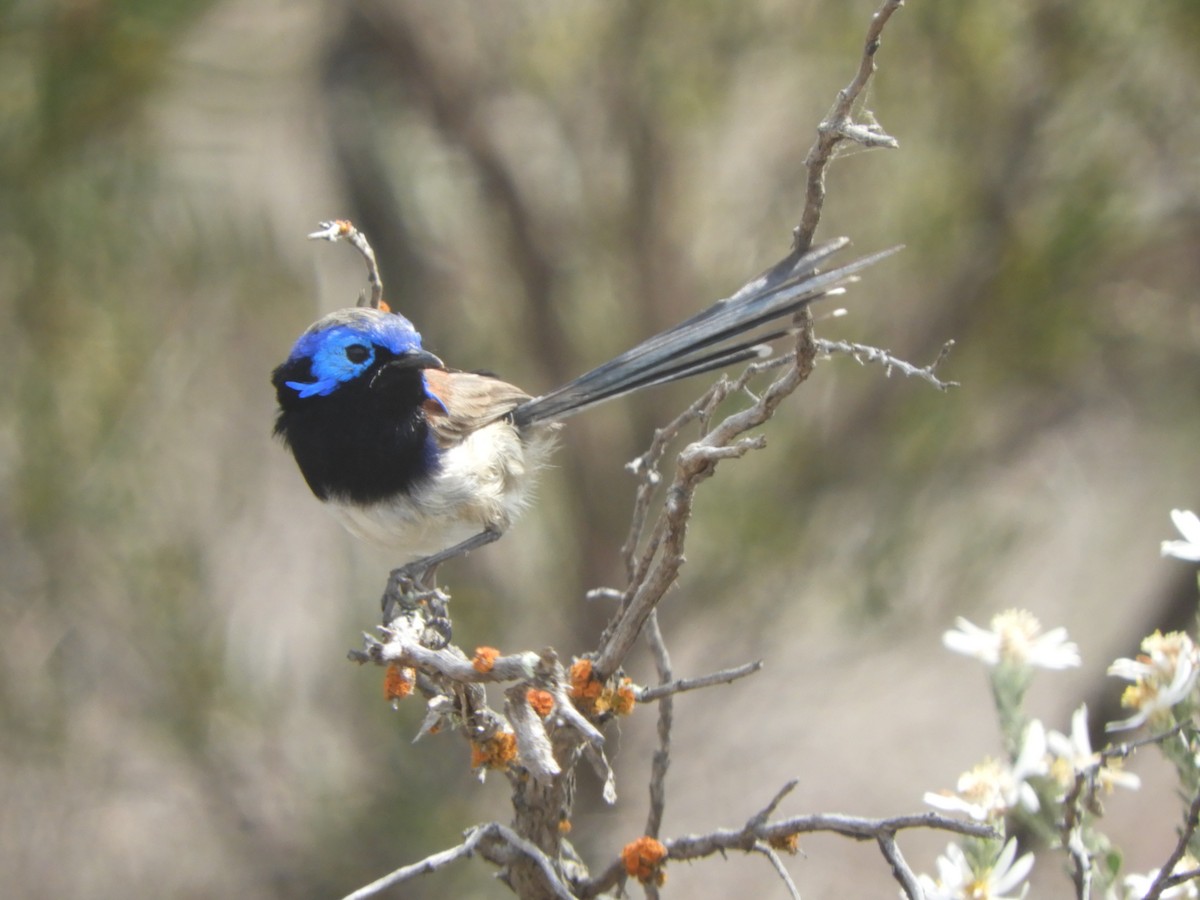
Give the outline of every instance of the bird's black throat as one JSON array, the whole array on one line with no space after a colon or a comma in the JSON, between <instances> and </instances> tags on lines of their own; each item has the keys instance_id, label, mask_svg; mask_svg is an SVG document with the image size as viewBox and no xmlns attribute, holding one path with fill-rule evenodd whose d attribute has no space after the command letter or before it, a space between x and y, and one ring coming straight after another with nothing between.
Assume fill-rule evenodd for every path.
<instances>
[{"instance_id":1,"label":"bird's black throat","mask_svg":"<svg viewBox=\"0 0 1200 900\"><path fill-rule=\"evenodd\" d=\"M436 470L437 458L422 404L428 400L420 369L394 368L372 371L339 386L328 395L303 398L285 382L305 382L311 378L310 362L299 358L280 365L273 373L279 408L274 430L292 452L309 487L319 499L369 504L409 492Z\"/></svg>"}]
</instances>

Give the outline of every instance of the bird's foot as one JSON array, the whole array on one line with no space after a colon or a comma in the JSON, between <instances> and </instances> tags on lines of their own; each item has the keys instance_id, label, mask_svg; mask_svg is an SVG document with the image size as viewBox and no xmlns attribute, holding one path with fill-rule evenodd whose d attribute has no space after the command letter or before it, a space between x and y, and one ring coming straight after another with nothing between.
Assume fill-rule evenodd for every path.
<instances>
[{"instance_id":1,"label":"bird's foot","mask_svg":"<svg viewBox=\"0 0 1200 900\"><path fill-rule=\"evenodd\" d=\"M426 637L432 632L440 641L438 648L447 645L450 639L450 624L446 609L447 595L438 589L434 582L437 568L441 563L493 542L503 534L497 527L490 527L477 534L439 553L414 561L392 571L382 599L383 623L387 627L398 615L411 614L419 609L426 621Z\"/></svg>"},{"instance_id":2,"label":"bird's foot","mask_svg":"<svg viewBox=\"0 0 1200 900\"><path fill-rule=\"evenodd\" d=\"M383 623L386 627L401 616L419 616L425 625L421 640L422 644L433 649L441 649L450 643L452 632L448 611L449 595L437 587L434 581L436 563L431 566L425 565L423 560L391 571L381 603L383 610Z\"/></svg>"}]
</instances>

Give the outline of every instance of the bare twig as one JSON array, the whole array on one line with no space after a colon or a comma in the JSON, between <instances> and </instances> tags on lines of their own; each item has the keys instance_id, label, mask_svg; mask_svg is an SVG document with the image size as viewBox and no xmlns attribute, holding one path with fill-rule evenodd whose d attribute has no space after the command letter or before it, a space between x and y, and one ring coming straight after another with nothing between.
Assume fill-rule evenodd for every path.
<instances>
[{"instance_id":1,"label":"bare twig","mask_svg":"<svg viewBox=\"0 0 1200 900\"><path fill-rule=\"evenodd\" d=\"M708 675L685 679L680 679L667 683L641 688L637 693L637 700L642 703L651 702L667 696L721 684L727 684L760 671L763 666L762 660L715 672Z\"/></svg>"},{"instance_id":2,"label":"bare twig","mask_svg":"<svg viewBox=\"0 0 1200 900\"><path fill-rule=\"evenodd\" d=\"M551 895L562 900L574 900L574 896L559 877L551 860L534 845L506 826L494 822L471 829L463 842L455 847L431 855L420 861L396 870L346 896L343 900L365 900L406 881L438 870L460 859L469 858L477 850L491 861L499 865L509 865L518 854L532 860L544 877Z\"/></svg>"},{"instance_id":3,"label":"bare twig","mask_svg":"<svg viewBox=\"0 0 1200 900\"><path fill-rule=\"evenodd\" d=\"M891 866L893 874L910 900L923 900L924 895L916 876L906 862L895 839L895 832L884 832L877 835L876 840L884 857Z\"/></svg>"},{"instance_id":4,"label":"bare twig","mask_svg":"<svg viewBox=\"0 0 1200 900\"><path fill-rule=\"evenodd\" d=\"M783 785L765 807L748 820L748 827L757 828L765 824L781 803L799 784L799 779L792 779Z\"/></svg>"},{"instance_id":5,"label":"bare twig","mask_svg":"<svg viewBox=\"0 0 1200 900\"><path fill-rule=\"evenodd\" d=\"M791 364L772 382L753 405L728 416L702 438L686 446L677 457L675 477L668 489L662 512L657 520L640 558L632 567L634 574L628 599L606 631L593 661L594 668L600 677L607 678L618 668L640 633L649 614L673 584L684 561L684 548L694 493L699 484L711 476L721 460L741 456L764 445L761 437L742 438L743 434L770 419L778 407L811 373L816 350L811 331L811 317L805 312L800 318L795 354ZM738 380L721 379L679 419L703 416L706 409L713 409L732 392L741 390L753 373L748 369Z\"/></svg>"},{"instance_id":6,"label":"bare twig","mask_svg":"<svg viewBox=\"0 0 1200 900\"><path fill-rule=\"evenodd\" d=\"M1095 768L1090 767L1086 770L1077 771L1071 787L1063 801L1063 819L1060 831L1060 839L1067 850L1069 861L1069 872L1075 887L1077 900L1090 900L1092 874L1093 870L1091 856L1083 842L1082 836L1083 824L1083 814L1082 803L1085 787L1090 791L1094 789L1094 778Z\"/></svg>"},{"instance_id":7,"label":"bare twig","mask_svg":"<svg viewBox=\"0 0 1200 900\"><path fill-rule=\"evenodd\" d=\"M670 764L671 732L673 721L673 696L667 693L659 703L657 731L659 745L653 754L649 790L650 800L645 835L658 839L665 807L665 780ZM652 611L646 622L645 635L651 649L660 683L667 684L673 679L670 658L658 621L656 611Z\"/></svg>"},{"instance_id":8,"label":"bare twig","mask_svg":"<svg viewBox=\"0 0 1200 900\"><path fill-rule=\"evenodd\" d=\"M643 537L654 491L661 480L659 466L668 447L684 428L696 421L713 402L714 393L718 390L716 386L699 398L667 425L656 430L649 448L639 457L626 464L626 469L642 479L636 494L629 534L621 550L630 584L637 580L636 554Z\"/></svg>"},{"instance_id":9,"label":"bare twig","mask_svg":"<svg viewBox=\"0 0 1200 900\"><path fill-rule=\"evenodd\" d=\"M308 234L310 240L326 240L334 242L345 240L351 243L364 259L366 264L370 291L369 297L360 297L358 305L379 309L382 303L383 285L375 254L365 236L348 220L341 219L320 222L318 231Z\"/></svg>"},{"instance_id":10,"label":"bare twig","mask_svg":"<svg viewBox=\"0 0 1200 900\"><path fill-rule=\"evenodd\" d=\"M805 202L800 222L794 233L793 252L804 253L811 244L819 222L826 193L825 172L837 146L842 140L850 140L869 148L881 147L896 148L899 143L874 123L864 125L853 122L851 115L854 105L876 69L875 56L880 46L883 30L891 16L902 4L904 0L885 0L873 17L868 30L858 70L850 84L840 91L832 108L818 127L818 136L804 161L808 171Z\"/></svg>"},{"instance_id":11,"label":"bare twig","mask_svg":"<svg viewBox=\"0 0 1200 900\"><path fill-rule=\"evenodd\" d=\"M1101 759L1106 761L1115 758L1125 759L1141 748L1150 745L1164 743L1167 739L1175 736L1193 727L1192 720L1184 720L1167 730L1141 738L1107 747L1098 752Z\"/></svg>"},{"instance_id":12,"label":"bare twig","mask_svg":"<svg viewBox=\"0 0 1200 900\"><path fill-rule=\"evenodd\" d=\"M460 859L470 857L479 843L487 833L489 825L470 830L464 842L455 847L433 854L418 862L401 868L347 895L343 900L364 900L400 883L410 880L415 877L434 872Z\"/></svg>"},{"instance_id":13,"label":"bare twig","mask_svg":"<svg viewBox=\"0 0 1200 900\"><path fill-rule=\"evenodd\" d=\"M1197 791L1189 807L1178 841L1144 896L1144 900L1158 900L1168 888L1175 868L1188 850L1188 845L1200 825L1200 791Z\"/></svg>"},{"instance_id":14,"label":"bare twig","mask_svg":"<svg viewBox=\"0 0 1200 900\"><path fill-rule=\"evenodd\" d=\"M532 861L544 877L551 895L562 900L576 900L574 896L557 874L554 863L536 846L506 826L494 822L481 827L485 834L479 844L480 853L492 862L502 865L507 865L514 861L518 854Z\"/></svg>"},{"instance_id":15,"label":"bare twig","mask_svg":"<svg viewBox=\"0 0 1200 900\"><path fill-rule=\"evenodd\" d=\"M584 900L590 900L608 892L619 885L623 885L626 880L626 872L623 860L618 857L611 862L602 873L575 887L576 896Z\"/></svg>"},{"instance_id":16,"label":"bare twig","mask_svg":"<svg viewBox=\"0 0 1200 900\"><path fill-rule=\"evenodd\" d=\"M849 355L861 364L870 363L879 363L884 366L886 375L890 377L893 371L898 371L905 376L921 378L940 390L944 391L960 385L955 381L943 381L934 374L947 357L954 345L954 341L946 341L934 362L924 367L918 367L894 356L888 351L867 345L851 342L816 339L815 343L821 352L828 355L839 353Z\"/></svg>"},{"instance_id":17,"label":"bare twig","mask_svg":"<svg viewBox=\"0 0 1200 900\"><path fill-rule=\"evenodd\" d=\"M817 832L829 832L857 839L877 840L880 835L916 828L928 828L976 837L995 837L995 831L988 825L955 819L930 812L887 818L866 818L834 814L818 814L792 817L756 828L748 826L738 830L718 830L705 835L684 837L665 842L671 859L693 859L711 855L725 850L748 849L755 839L782 840L793 835Z\"/></svg>"},{"instance_id":18,"label":"bare twig","mask_svg":"<svg viewBox=\"0 0 1200 900\"><path fill-rule=\"evenodd\" d=\"M765 855L783 882L793 900L801 900L801 896L797 887L779 856L769 844L759 842L753 847L753 851Z\"/></svg>"},{"instance_id":19,"label":"bare twig","mask_svg":"<svg viewBox=\"0 0 1200 900\"><path fill-rule=\"evenodd\" d=\"M1190 881L1200 880L1200 868L1193 868L1180 873L1172 874L1164 883L1164 890L1167 890Z\"/></svg>"}]
</instances>

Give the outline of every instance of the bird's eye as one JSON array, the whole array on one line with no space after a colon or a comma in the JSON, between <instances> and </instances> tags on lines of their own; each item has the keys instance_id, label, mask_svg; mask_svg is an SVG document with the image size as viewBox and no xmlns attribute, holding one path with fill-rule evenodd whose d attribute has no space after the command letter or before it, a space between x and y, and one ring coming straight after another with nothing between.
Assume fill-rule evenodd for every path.
<instances>
[{"instance_id":1,"label":"bird's eye","mask_svg":"<svg viewBox=\"0 0 1200 900\"><path fill-rule=\"evenodd\" d=\"M345 348L345 355L350 362L356 364L360 364L368 360L371 354L369 348L361 344L351 344Z\"/></svg>"}]
</instances>

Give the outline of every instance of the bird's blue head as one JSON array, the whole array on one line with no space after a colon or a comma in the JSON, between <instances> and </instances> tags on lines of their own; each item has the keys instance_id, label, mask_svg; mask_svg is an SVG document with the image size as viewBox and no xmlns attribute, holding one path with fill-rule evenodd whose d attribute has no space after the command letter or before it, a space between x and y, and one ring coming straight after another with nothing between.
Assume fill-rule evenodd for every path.
<instances>
[{"instance_id":1,"label":"bird's blue head","mask_svg":"<svg viewBox=\"0 0 1200 900\"><path fill-rule=\"evenodd\" d=\"M371 503L402 493L429 476L439 465L438 449L430 431L426 415L446 406L431 394L424 369L444 368L438 358L422 348L420 336L407 319L389 311L363 307L339 310L319 320L300 336L286 361L274 370L272 379L279 405L274 431L290 449L313 492L322 500L337 498L347 502Z\"/></svg>"},{"instance_id":2,"label":"bird's blue head","mask_svg":"<svg viewBox=\"0 0 1200 900\"><path fill-rule=\"evenodd\" d=\"M338 310L326 316L309 327L296 342L286 362L277 370L276 387L282 403L290 397L302 399L328 396L344 385L366 377L372 380L389 367L417 369L443 366L437 357L422 348L420 335L409 320L401 315L367 307Z\"/></svg>"}]
</instances>

